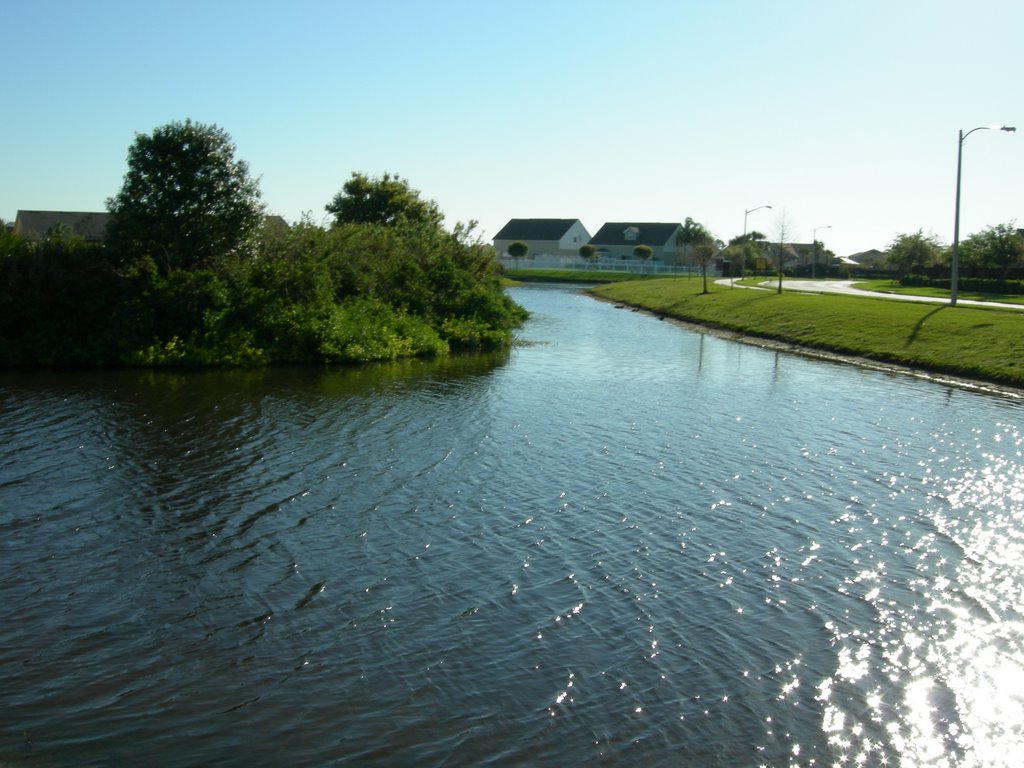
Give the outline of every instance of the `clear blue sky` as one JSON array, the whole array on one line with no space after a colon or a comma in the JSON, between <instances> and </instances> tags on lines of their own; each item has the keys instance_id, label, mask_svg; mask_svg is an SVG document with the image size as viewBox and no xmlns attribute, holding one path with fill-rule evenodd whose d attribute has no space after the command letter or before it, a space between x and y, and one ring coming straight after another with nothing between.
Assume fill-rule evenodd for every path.
<instances>
[{"instance_id":1,"label":"clear blue sky","mask_svg":"<svg viewBox=\"0 0 1024 768\"><path fill-rule=\"evenodd\" d=\"M1024 218L1024 4L1017 0L857 0L631 0L515 0L268 1L252 0L0 0L4 37L0 52L4 86L0 127L0 218L12 220L18 209L100 210L121 185L133 136L186 117L227 129L260 185L267 208L293 221L307 211L319 222L325 206L353 171L397 173L442 207L448 223L477 219L487 240L511 217L579 217L593 234L606 221L681 221L690 215L724 240L742 232L745 208L773 205L749 215L749 226L775 238L785 222L788 241L807 242L817 226L819 238L840 255L888 245L896 234L919 230L952 240L958 129L993 124L1020 125L1019 135L979 130L964 145L962 234Z\"/></svg>"}]
</instances>

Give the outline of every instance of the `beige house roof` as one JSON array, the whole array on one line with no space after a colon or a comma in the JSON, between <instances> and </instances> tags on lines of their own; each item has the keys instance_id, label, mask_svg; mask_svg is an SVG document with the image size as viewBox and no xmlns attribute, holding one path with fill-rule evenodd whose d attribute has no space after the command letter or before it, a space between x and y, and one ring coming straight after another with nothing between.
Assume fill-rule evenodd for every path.
<instances>
[{"instance_id":1,"label":"beige house roof","mask_svg":"<svg viewBox=\"0 0 1024 768\"><path fill-rule=\"evenodd\" d=\"M89 241L99 242L103 240L110 214L106 212L86 212L19 210L16 217L13 230L16 235L28 240L38 241L46 238L53 228L61 225L65 226L75 235Z\"/></svg>"}]
</instances>

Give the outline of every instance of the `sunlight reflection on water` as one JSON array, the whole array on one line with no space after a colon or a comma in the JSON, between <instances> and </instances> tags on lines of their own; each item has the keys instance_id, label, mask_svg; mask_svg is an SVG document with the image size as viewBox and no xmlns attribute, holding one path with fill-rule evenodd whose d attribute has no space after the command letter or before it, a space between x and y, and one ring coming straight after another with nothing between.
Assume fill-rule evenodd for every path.
<instances>
[{"instance_id":1,"label":"sunlight reflection on water","mask_svg":"<svg viewBox=\"0 0 1024 768\"><path fill-rule=\"evenodd\" d=\"M898 760L903 765L1012 766L1024 752L1024 627L1024 470L1021 463L1022 436L1018 429L1001 423L991 442L1010 452L973 454L962 445L949 454L939 453L933 464L925 464L922 479L924 497L918 515L931 526L916 541L904 537L902 554L893 553L853 579L853 584L863 584L861 598L877 611L875 626L843 632L831 624L838 661L836 674L819 684L819 697L825 706L823 729L840 754L855 762L872 764ZM907 582L913 593L910 601L894 595L902 586L885 579L886 564L895 557L907 557L916 571ZM984 449L980 435L973 449ZM858 688L857 698L844 693Z\"/></svg>"}]
</instances>

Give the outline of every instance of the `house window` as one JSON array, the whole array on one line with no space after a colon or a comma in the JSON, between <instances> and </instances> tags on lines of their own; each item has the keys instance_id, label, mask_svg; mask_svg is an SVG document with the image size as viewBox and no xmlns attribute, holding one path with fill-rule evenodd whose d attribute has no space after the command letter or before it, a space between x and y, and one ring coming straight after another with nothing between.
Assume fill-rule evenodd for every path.
<instances>
[{"instance_id":1,"label":"house window","mask_svg":"<svg viewBox=\"0 0 1024 768\"><path fill-rule=\"evenodd\" d=\"M636 241L639 235L639 231L638 227L628 227L624 232L624 239L629 242Z\"/></svg>"}]
</instances>

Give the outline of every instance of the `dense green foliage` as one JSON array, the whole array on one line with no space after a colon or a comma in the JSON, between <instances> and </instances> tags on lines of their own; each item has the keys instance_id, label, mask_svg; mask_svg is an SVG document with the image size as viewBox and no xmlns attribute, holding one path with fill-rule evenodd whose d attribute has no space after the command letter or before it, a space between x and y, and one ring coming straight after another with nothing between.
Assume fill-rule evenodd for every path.
<instances>
[{"instance_id":1,"label":"dense green foliage","mask_svg":"<svg viewBox=\"0 0 1024 768\"><path fill-rule=\"evenodd\" d=\"M1001 279L1005 279L1010 270L1024 265L1024 237L1018 229L1008 223L988 228L971 235L959 245L959 257L961 267L967 270L985 269L997 273Z\"/></svg>"},{"instance_id":2,"label":"dense green foliage","mask_svg":"<svg viewBox=\"0 0 1024 768\"><path fill-rule=\"evenodd\" d=\"M156 129L149 135L137 135L128 153L128 169L120 192L107 201L111 219L107 234L107 242L125 261L151 257L165 274L179 268L210 267L214 261L252 248L254 235L263 217L257 184L249 175L247 164L235 158L235 147L227 133L218 127L185 121L172 123Z\"/></svg>"},{"instance_id":3,"label":"dense green foliage","mask_svg":"<svg viewBox=\"0 0 1024 768\"><path fill-rule=\"evenodd\" d=\"M980 294L1015 295L1024 295L1024 280L1004 280L993 278L959 278L958 283L959 290L973 292ZM923 275L905 275L899 279L899 284L904 287L924 287L942 289L948 293L951 286L951 278L933 278Z\"/></svg>"},{"instance_id":4,"label":"dense green foliage","mask_svg":"<svg viewBox=\"0 0 1024 768\"><path fill-rule=\"evenodd\" d=\"M943 250L936 237L924 235L919 229L916 233L898 235L890 245L887 251L889 264L894 269L904 274L919 273L932 266L936 265L941 261Z\"/></svg>"},{"instance_id":5,"label":"dense green foliage","mask_svg":"<svg viewBox=\"0 0 1024 768\"><path fill-rule=\"evenodd\" d=\"M436 203L423 200L397 176L375 181L356 173L335 200L337 223L329 230L304 221L292 227L263 215L255 183L250 180L245 164L235 160L230 138L220 129L186 122L170 124L136 140L129 154L129 169L121 192L109 201L112 218L105 244L87 243L59 229L41 243L24 241L4 228L0 237L0 366L62 365L247 366L281 363L359 362L444 354L457 349L485 349L507 345L526 313L504 293L493 249L475 238L472 224L444 230Z\"/></svg>"},{"instance_id":6,"label":"dense green foliage","mask_svg":"<svg viewBox=\"0 0 1024 768\"><path fill-rule=\"evenodd\" d=\"M722 253L723 257L730 261L734 275L741 277L745 276L747 264L756 264L759 259L763 259L765 234L755 230L731 239Z\"/></svg>"},{"instance_id":7,"label":"dense green foliage","mask_svg":"<svg viewBox=\"0 0 1024 768\"><path fill-rule=\"evenodd\" d=\"M857 279L854 285L857 289L889 294L914 295L948 299L950 290L950 282L948 278L935 281L925 278L928 282L919 281L916 276L907 276L908 285L903 285L899 279ZM1013 304L1024 304L1024 285L1020 286L1022 293L1018 294L1003 291L1002 287L1008 284L996 280L968 278L969 288L960 290L959 297L963 300L986 301ZM1019 285L1021 281L1008 281L1011 288L1015 285ZM965 281L961 280L961 288Z\"/></svg>"},{"instance_id":8,"label":"dense green foliage","mask_svg":"<svg viewBox=\"0 0 1024 768\"><path fill-rule=\"evenodd\" d=\"M359 223L394 225L402 222L439 227L444 217L436 203L422 198L418 190L413 189L405 179L387 173L376 179L355 171L342 189L325 208L327 212L333 214L335 225Z\"/></svg>"},{"instance_id":9,"label":"dense green foliage","mask_svg":"<svg viewBox=\"0 0 1024 768\"><path fill-rule=\"evenodd\" d=\"M525 242L519 241L515 241L510 244L507 249L508 253L512 258L519 259L525 257L529 251L529 247Z\"/></svg>"},{"instance_id":10,"label":"dense green foliage","mask_svg":"<svg viewBox=\"0 0 1024 768\"><path fill-rule=\"evenodd\" d=\"M929 304L826 294L740 290L715 285L709 294L700 294L691 281L667 278L646 281L599 286L590 290L607 299L647 309L658 314L756 337L948 374L1024 387L1024 311Z\"/></svg>"},{"instance_id":11,"label":"dense green foliage","mask_svg":"<svg viewBox=\"0 0 1024 768\"><path fill-rule=\"evenodd\" d=\"M452 233L424 225L349 225L326 230L305 221L292 227L264 227L254 258L228 257L208 268L161 270L152 258L138 258L127 263L112 249L77 241L55 240L34 244L8 237L0 258L0 365L130 365L223 366L371 361L504 346L526 314L503 293L491 248L472 240L470 231Z\"/></svg>"},{"instance_id":12,"label":"dense green foliage","mask_svg":"<svg viewBox=\"0 0 1024 768\"><path fill-rule=\"evenodd\" d=\"M639 244L633 248L633 256L639 260L646 261L652 258L653 254L653 250L650 246L643 244Z\"/></svg>"}]
</instances>

